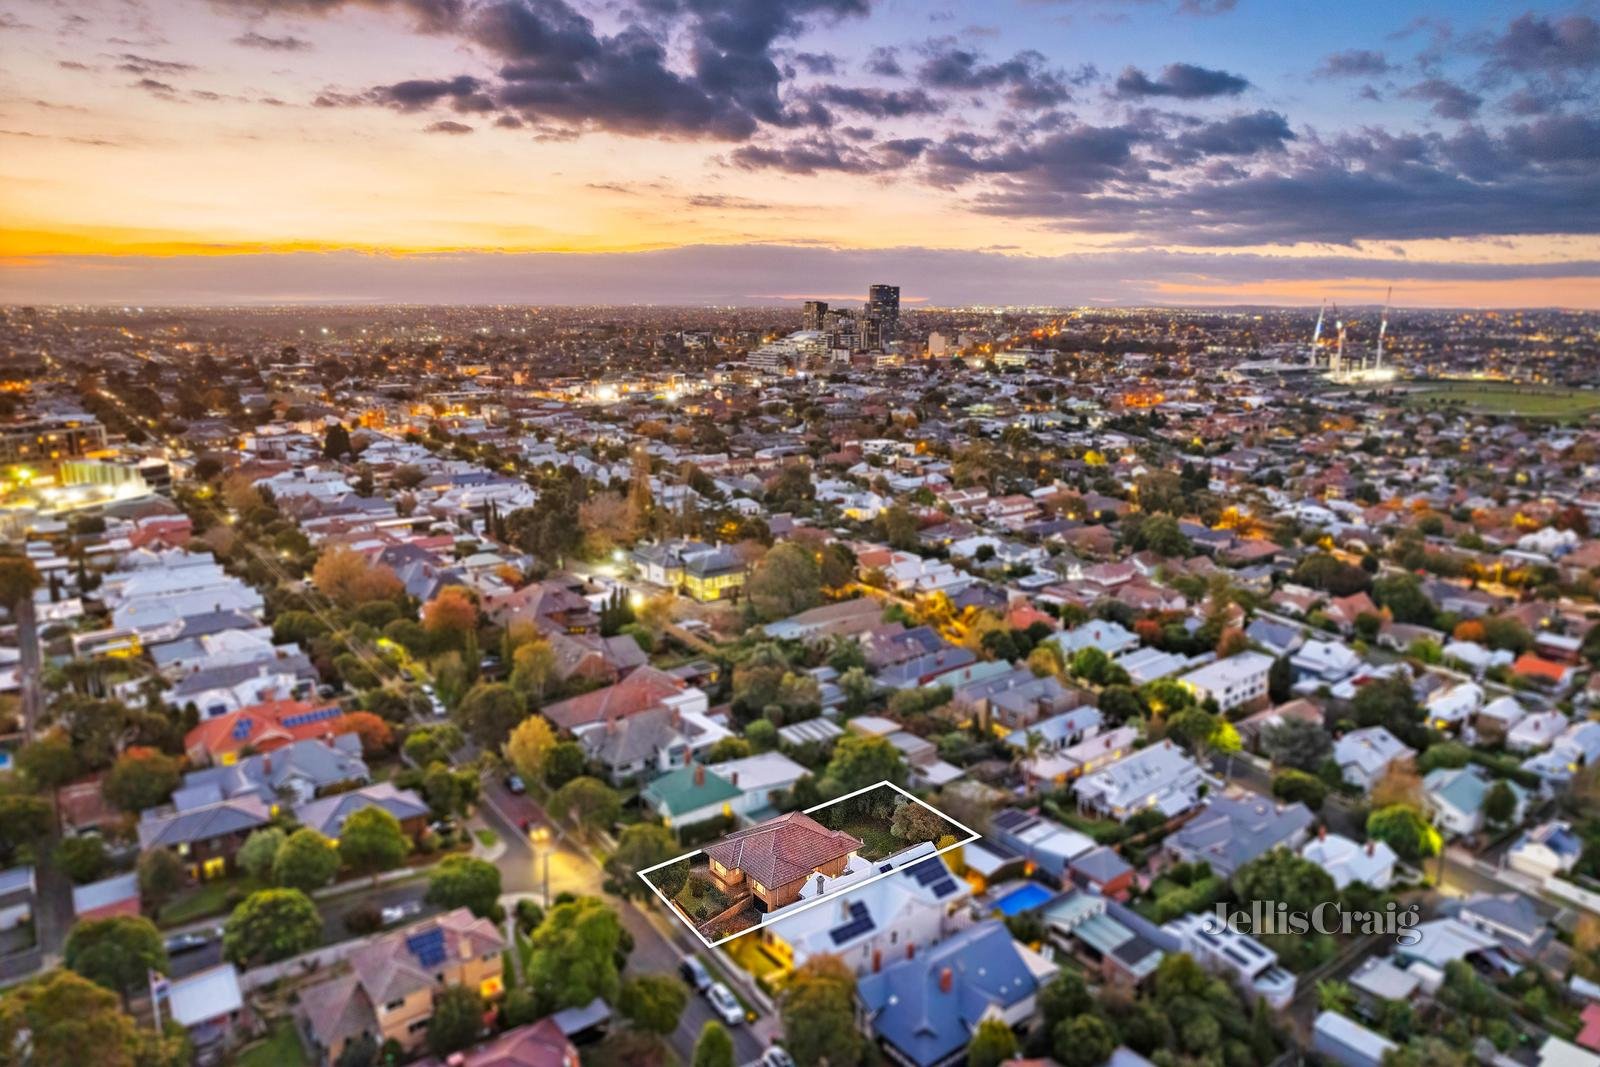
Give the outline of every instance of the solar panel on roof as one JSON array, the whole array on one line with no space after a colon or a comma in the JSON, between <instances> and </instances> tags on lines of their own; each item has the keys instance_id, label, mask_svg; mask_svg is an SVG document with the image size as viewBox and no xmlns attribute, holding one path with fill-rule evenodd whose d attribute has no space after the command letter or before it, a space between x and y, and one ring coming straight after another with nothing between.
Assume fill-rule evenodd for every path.
<instances>
[{"instance_id":1,"label":"solar panel on roof","mask_svg":"<svg viewBox=\"0 0 1600 1067\"><path fill-rule=\"evenodd\" d=\"M444 931L436 927L417 934L413 934L405 939L406 947L416 958L423 967L434 968L445 961Z\"/></svg>"},{"instance_id":2,"label":"solar panel on roof","mask_svg":"<svg viewBox=\"0 0 1600 1067\"><path fill-rule=\"evenodd\" d=\"M232 740L241 741L248 738L253 726L252 719L248 717L243 717L236 721L231 732Z\"/></svg>"},{"instance_id":3,"label":"solar panel on roof","mask_svg":"<svg viewBox=\"0 0 1600 1067\"><path fill-rule=\"evenodd\" d=\"M942 898L956 891L957 885L953 879L947 878L932 885L932 891L937 898Z\"/></svg>"},{"instance_id":4,"label":"solar panel on roof","mask_svg":"<svg viewBox=\"0 0 1600 1067\"><path fill-rule=\"evenodd\" d=\"M919 885L927 886L940 878L948 877L948 870L939 858L935 857L923 861L908 868L908 874L916 880Z\"/></svg>"}]
</instances>

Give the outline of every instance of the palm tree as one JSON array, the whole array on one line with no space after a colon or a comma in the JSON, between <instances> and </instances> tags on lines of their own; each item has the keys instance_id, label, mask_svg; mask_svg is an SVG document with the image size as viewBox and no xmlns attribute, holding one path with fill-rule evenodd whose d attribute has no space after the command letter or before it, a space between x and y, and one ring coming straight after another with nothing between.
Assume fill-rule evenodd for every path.
<instances>
[{"instance_id":1,"label":"palm tree","mask_svg":"<svg viewBox=\"0 0 1600 1067\"><path fill-rule=\"evenodd\" d=\"M33 561L21 556L0 557L0 603L9 609L18 629L21 704L25 742L32 742L40 708L39 688L41 660L33 595L42 582Z\"/></svg>"}]
</instances>

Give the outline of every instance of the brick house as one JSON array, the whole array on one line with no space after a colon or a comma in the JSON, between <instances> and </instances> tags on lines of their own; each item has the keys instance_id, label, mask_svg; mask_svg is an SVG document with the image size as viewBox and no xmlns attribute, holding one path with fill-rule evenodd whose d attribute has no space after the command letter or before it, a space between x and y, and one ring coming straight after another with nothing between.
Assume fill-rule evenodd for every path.
<instances>
[{"instance_id":1,"label":"brick house","mask_svg":"<svg viewBox=\"0 0 1600 1067\"><path fill-rule=\"evenodd\" d=\"M730 835L705 848L712 874L719 887L734 896L749 891L766 911L775 910L797 901L807 879L814 874L839 877L862 842L846 832L827 829L803 813L793 812Z\"/></svg>"}]
</instances>

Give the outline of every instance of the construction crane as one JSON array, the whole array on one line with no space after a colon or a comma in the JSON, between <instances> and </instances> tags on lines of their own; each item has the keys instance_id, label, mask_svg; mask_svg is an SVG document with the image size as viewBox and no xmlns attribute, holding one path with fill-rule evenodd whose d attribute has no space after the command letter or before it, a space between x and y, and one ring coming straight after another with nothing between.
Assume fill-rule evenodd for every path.
<instances>
[{"instance_id":1,"label":"construction crane","mask_svg":"<svg viewBox=\"0 0 1600 1067\"><path fill-rule=\"evenodd\" d=\"M1321 304L1315 326L1311 343L1311 358L1314 365L1318 359L1318 346L1322 332L1328 302L1325 296Z\"/></svg>"},{"instance_id":2,"label":"construction crane","mask_svg":"<svg viewBox=\"0 0 1600 1067\"><path fill-rule=\"evenodd\" d=\"M1381 314L1380 325L1377 337L1376 352L1376 369L1381 370L1383 366L1383 351L1392 297L1392 285L1387 292L1384 306Z\"/></svg>"}]
</instances>

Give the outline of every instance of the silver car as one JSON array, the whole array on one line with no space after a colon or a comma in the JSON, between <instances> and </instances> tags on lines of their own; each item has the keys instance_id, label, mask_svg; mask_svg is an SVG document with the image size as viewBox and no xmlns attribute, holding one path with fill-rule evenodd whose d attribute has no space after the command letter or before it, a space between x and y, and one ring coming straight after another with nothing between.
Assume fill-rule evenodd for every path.
<instances>
[{"instance_id":1,"label":"silver car","mask_svg":"<svg viewBox=\"0 0 1600 1067\"><path fill-rule=\"evenodd\" d=\"M745 1020L744 1009L725 984L716 981L707 989L705 994L714 1011L730 1026L742 1024Z\"/></svg>"}]
</instances>

